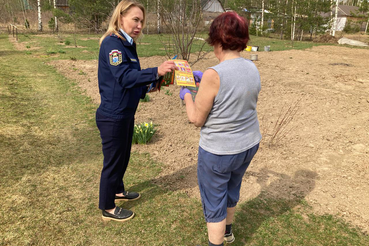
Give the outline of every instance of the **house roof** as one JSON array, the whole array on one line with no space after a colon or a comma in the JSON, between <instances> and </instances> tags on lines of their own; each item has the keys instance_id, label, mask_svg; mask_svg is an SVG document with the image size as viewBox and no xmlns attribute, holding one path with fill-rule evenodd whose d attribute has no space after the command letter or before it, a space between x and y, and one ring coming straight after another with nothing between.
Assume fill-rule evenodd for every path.
<instances>
[{"instance_id":1,"label":"house roof","mask_svg":"<svg viewBox=\"0 0 369 246\"><path fill-rule=\"evenodd\" d=\"M55 5L58 7L68 7L69 6L68 1L69 0L56 0Z\"/></svg>"},{"instance_id":2,"label":"house roof","mask_svg":"<svg viewBox=\"0 0 369 246\"><path fill-rule=\"evenodd\" d=\"M338 6L338 11L337 16L340 17L348 17L353 16L356 14L365 15L365 13L359 11L359 8L355 6L339 5ZM323 17L330 17L332 13L333 17L335 15L335 11L336 7L334 5L331 12L323 13L320 15Z\"/></svg>"},{"instance_id":3,"label":"house roof","mask_svg":"<svg viewBox=\"0 0 369 246\"><path fill-rule=\"evenodd\" d=\"M352 6L342 5L338 5L339 10L339 14L341 14L341 16L352 16L354 14L358 14L360 13L359 8L360 7Z\"/></svg>"},{"instance_id":4,"label":"house roof","mask_svg":"<svg viewBox=\"0 0 369 246\"><path fill-rule=\"evenodd\" d=\"M225 12L225 10L223 6L219 0L201 0L201 4L203 11L219 13Z\"/></svg>"}]
</instances>

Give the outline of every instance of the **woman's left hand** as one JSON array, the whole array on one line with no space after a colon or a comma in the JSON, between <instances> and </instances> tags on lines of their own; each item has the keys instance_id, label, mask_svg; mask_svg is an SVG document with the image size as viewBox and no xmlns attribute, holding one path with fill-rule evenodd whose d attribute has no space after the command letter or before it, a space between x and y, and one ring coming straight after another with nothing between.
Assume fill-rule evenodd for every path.
<instances>
[{"instance_id":1,"label":"woman's left hand","mask_svg":"<svg viewBox=\"0 0 369 246\"><path fill-rule=\"evenodd\" d=\"M188 93L190 93L190 90L184 87L181 87L179 97L180 95L180 99L184 100L185 95Z\"/></svg>"}]
</instances>

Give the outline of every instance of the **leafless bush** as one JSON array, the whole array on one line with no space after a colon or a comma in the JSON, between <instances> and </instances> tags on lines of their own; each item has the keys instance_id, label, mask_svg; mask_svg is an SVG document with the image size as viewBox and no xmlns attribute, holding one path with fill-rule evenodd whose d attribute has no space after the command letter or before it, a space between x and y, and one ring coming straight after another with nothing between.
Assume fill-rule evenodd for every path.
<instances>
[{"instance_id":1,"label":"leafless bush","mask_svg":"<svg viewBox=\"0 0 369 246\"><path fill-rule=\"evenodd\" d=\"M269 146L275 145L283 139L287 137L287 135L291 133L294 128L289 125L294 119L296 115L300 109L300 101L303 99L301 98L289 105L286 105L282 107L275 122L270 121L264 118L266 117L264 115L261 119L262 123L263 121L262 129L261 129L265 139Z\"/></svg>"},{"instance_id":2,"label":"leafless bush","mask_svg":"<svg viewBox=\"0 0 369 246\"><path fill-rule=\"evenodd\" d=\"M166 1L162 0L161 15L163 22L169 31L170 37L166 40L162 40L162 42L168 57L172 57L174 55L178 55L180 59L190 60L191 52L192 47L195 41L199 42L195 36L202 21L203 20L202 15L201 1L197 0L184 0ZM202 39L202 45L195 62L202 58L201 54L203 54L202 50L206 42Z\"/></svg>"}]
</instances>

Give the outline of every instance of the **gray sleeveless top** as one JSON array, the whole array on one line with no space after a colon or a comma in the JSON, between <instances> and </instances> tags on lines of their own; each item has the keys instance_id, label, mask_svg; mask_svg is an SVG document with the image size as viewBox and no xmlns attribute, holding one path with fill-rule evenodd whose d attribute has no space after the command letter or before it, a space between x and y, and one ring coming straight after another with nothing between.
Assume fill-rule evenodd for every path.
<instances>
[{"instance_id":1,"label":"gray sleeveless top","mask_svg":"<svg viewBox=\"0 0 369 246\"><path fill-rule=\"evenodd\" d=\"M213 106L204 125L201 129L200 134L200 147L211 153L219 155L228 155L241 153L253 147L261 141L261 136L256 108L259 93L261 89L260 76L258 71L254 63L243 58L238 58L230 60L226 60L211 68L217 72L220 78L220 88L214 100Z\"/></svg>"}]
</instances>

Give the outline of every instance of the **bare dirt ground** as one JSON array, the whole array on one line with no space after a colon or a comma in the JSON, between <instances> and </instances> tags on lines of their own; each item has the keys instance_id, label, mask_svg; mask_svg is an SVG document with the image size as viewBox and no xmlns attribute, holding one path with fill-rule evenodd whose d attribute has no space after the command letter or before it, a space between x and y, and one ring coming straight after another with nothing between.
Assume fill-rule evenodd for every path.
<instances>
[{"instance_id":1,"label":"bare dirt ground","mask_svg":"<svg viewBox=\"0 0 369 246\"><path fill-rule=\"evenodd\" d=\"M258 111L263 137L260 148L245 176L241 190L241 202L255 198L263 191L267 196L279 198L292 199L297 196L303 197L313 208L316 213L321 214L326 213L336 215L357 226L367 233L369 228L369 67L369 49L326 46L322 46L302 51L295 50L276 52L243 52L243 57L250 58L250 54L257 54L259 60L255 62L261 74L262 88L258 104ZM173 190L181 190L191 197L199 198L196 173L197 154L200 129L189 123L185 110L178 97L179 87L172 85L158 92L150 93L151 102L140 103L136 116L136 123L152 121L157 127L158 131L149 145L133 145L133 151L150 153L154 160L164 163L164 170L155 181L158 185ZM76 80L79 84L98 106L99 98L97 83L97 61L68 61L53 62L54 66L67 77ZM289 107L295 107L297 113L291 118L291 122L285 126L285 132L278 136L277 141L271 145L271 137L276 131L274 126L279 117L283 117ZM204 71L208 67L219 63L214 55L210 53L204 60L195 64L192 69ZM166 58L162 57L140 58L142 68L159 65Z\"/></svg>"}]
</instances>

